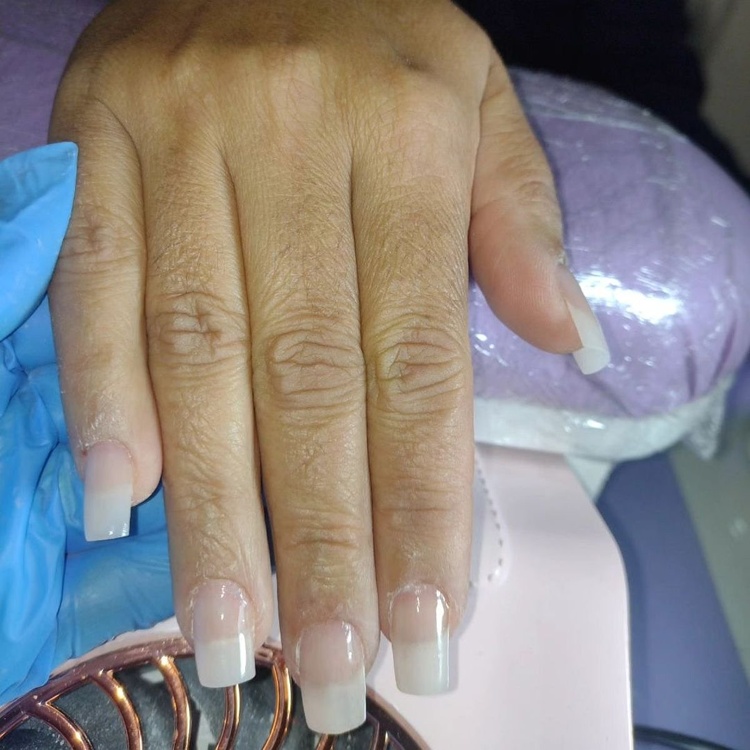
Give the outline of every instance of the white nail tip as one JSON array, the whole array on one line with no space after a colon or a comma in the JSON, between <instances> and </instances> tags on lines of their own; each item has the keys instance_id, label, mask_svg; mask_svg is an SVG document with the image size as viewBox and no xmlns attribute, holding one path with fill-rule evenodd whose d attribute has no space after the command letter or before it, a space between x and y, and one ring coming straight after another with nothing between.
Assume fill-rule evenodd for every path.
<instances>
[{"instance_id":1,"label":"white nail tip","mask_svg":"<svg viewBox=\"0 0 750 750\"><path fill-rule=\"evenodd\" d=\"M449 689L449 667L448 650L445 644L440 644L436 641L431 641L412 643L401 643L394 641L393 648L396 683L399 690L405 693L416 695L432 695L445 692Z\"/></svg>"},{"instance_id":2,"label":"white nail tip","mask_svg":"<svg viewBox=\"0 0 750 750\"><path fill-rule=\"evenodd\" d=\"M106 489L86 493L84 503L84 533L87 541L101 541L129 536L130 526L132 491L132 484L123 484Z\"/></svg>"},{"instance_id":3,"label":"white nail tip","mask_svg":"<svg viewBox=\"0 0 750 750\"><path fill-rule=\"evenodd\" d=\"M123 537L129 535L133 493L133 470L129 453L123 445L114 441L106 441L95 444L90 448L86 457L84 476L84 530L87 541L99 541Z\"/></svg>"},{"instance_id":4,"label":"white nail tip","mask_svg":"<svg viewBox=\"0 0 750 750\"><path fill-rule=\"evenodd\" d=\"M592 347L585 347L573 353L574 359L582 374L587 375L595 374L605 368L610 363L610 354L608 350L594 348Z\"/></svg>"},{"instance_id":5,"label":"white nail tip","mask_svg":"<svg viewBox=\"0 0 750 750\"><path fill-rule=\"evenodd\" d=\"M366 718L366 686L364 668L347 682L322 685L306 684L301 689L304 712L307 725L311 730L320 734L339 734L353 730L363 724Z\"/></svg>"},{"instance_id":6,"label":"white nail tip","mask_svg":"<svg viewBox=\"0 0 750 750\"><path fill-rule=\"evenodd\" d=\"M196 641L195 648L195 659L199 680L204 687L213 688L229 687L252 679L255 675L255 663L254 648L251 637L244 632L235 637L203 642Z\"/></svg>"},{"instance_id":7,"label":"white nail tip","mask_svg":"<svg viewBox=\"0 0 750 750\"><path fill-rule=\"evenodd\" d=\"M610 363L610 352L599 321L591 310L582 310L567 302L568 309L582 343L582 348L573 353L574 360L584 375L594 374L605 368Z\"/></svg>"}]
</instances>

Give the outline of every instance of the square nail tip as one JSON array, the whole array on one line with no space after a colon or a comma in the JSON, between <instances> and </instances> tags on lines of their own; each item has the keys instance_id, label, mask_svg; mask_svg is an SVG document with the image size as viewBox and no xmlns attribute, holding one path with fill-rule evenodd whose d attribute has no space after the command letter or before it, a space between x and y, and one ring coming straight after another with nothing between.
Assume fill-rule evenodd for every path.
<instances>
[{"instance_id":1,"label":"square nail tip","mask_svg":"<svg viewBox=\"0 0 750 750\"><path fill-rule=\"evenodd\" d=\"M254 650L250 647L249 638L245 637L220 640L196 645L195 654L196 667L199 681L204 688L226 688L252 680L256 675Z\"/></svg>"},{"instance_id":2,"label":"square nail tip","mask_svg":"<svg viewBox=\"0 0 750 750\"><path fill-rule=\"evenodd\" d=\"M87 542L92 542L112 540L129 536L130 532L130 519L120 524L103 527L96 525L85 525L84 532L84 536Z\"/></svg>"},{"instance_id":3,"label":"square nail tip","mask_svg":"<svg viewBox=\"0 0 750 750\"><path fill-rule=\"evenodd\" d=\"M322 686L304 686L301 691L304 712L307 725L311 731L321 734L340 734L351 731L362 725L366 719L366 688L364 674L348 682Z\"/></svg>"},{"instance_id":4,"label":"square nail tip","mask_svg":"<svg viewBox=\"0 0 750 750\"><path fill-rule=\"evenodd\" d=\"M450 689L448 653L440 653L437 642L394 644L393 648L395 677L397 687L402 693L421 696L434 695L445 693Z\"/></svg>"},{"instance_id":5,"label":"square nail tip","mask_svg":"<svg viewBox=\"0 0 750 750\"><path fill-rule=\"evenodd\" d=\"M84 534L87 541L101 541L129 536L132 507L132 484L120 484L107 490L89 491L84 491Z\"/></svg>"},{"instance_id":6,"label":"square nail tip","mask_svg":"<svg viewBox=\"0 0 750 750\"><path fill-rule=\"evenodd\" d=\"M396 683L398 689L401 693L418 697L425 697L441 695L449 692L449 685L444 685L438 686L426 684L421 684L409 681L405 682L401 682L397 680Z\"/></svg>"},{"instance_id":7,"label":"square nail tip","mask_svg":"<svg viewBox=\"0 0 750 750\"><path fill-rule=\"evenodd\" d=\"M589 375L599 372L605 368L609 364L611 359L609 350L605 348L595 347L585 347L573 353L574 359L582 374Z\"/></svg>"}]
</instances>

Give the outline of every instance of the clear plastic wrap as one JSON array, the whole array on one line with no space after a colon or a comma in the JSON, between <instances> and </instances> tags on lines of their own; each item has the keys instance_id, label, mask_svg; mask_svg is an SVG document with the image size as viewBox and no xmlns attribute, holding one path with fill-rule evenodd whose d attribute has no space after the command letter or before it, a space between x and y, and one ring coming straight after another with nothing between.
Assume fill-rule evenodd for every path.
<instances>
[{"instance_id":1,"label":"clear plastic wrap","mask_svg":"<svg viewBox=\"0 0 750 750\"><path fill-rule=\"evenodd\" d=\"M553 169L564 214L567 252L573 269L601 322L612 352L612 363L598 375L582 376L571 359L538 352L496 321L476 284L471 286L471 337L475 373L477 438L482 441L616 460L647 455L687 436L702 455L711 454L721 422L725 392L750 347L750 199L718 166L689 141L649 113L596 88L542 74L517 71L514 79L528 116L545 149Z\"/></svg>"}]
</instances>

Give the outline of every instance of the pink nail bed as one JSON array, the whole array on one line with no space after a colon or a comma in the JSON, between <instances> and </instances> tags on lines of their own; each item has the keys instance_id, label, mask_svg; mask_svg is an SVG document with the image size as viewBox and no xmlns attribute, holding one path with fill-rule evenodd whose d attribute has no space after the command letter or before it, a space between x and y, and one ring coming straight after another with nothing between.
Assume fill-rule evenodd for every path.
<instances>
[{"instance_id":1,"label":"pink nail bed","mask_svg":"<svg viewBox=\"0 0 750 750\"><path fill-rule=\"evenodd\" d=\"M366 720L366 690L363 647L356 632L349 623L332 621L309 626L301 636L298 648L299 679L306 722L311 730L323 734L337 734L349 731L361 725Z\"/></svg>"},{"instance_id":2,"label":"pink nail bed","mask_svg":"<svg viewBox=\"0 0 750 750\"><path fill-rule=\"evenodd\" d=\"M252 679L255 675L254 622L248 597L240 586L230 580L209 580L199 585L193 595L193 636L196 665L200 682L206 687L228 687Z\"/></svg>"},{"instance_id":3,"label":"pink nail bed","mask_svg":"<svg viewBox=\"0 0 750 750\"><path fill-rule=\"evenodd\" d=\"M445 692L449 687L449 629L448 606L444 597L434 586L421 585L403 588L392 600L390 616L390 638L393 650L394 667L397 686L403 692L416 695L427 695Z\"/></svg>"}]
</instances>

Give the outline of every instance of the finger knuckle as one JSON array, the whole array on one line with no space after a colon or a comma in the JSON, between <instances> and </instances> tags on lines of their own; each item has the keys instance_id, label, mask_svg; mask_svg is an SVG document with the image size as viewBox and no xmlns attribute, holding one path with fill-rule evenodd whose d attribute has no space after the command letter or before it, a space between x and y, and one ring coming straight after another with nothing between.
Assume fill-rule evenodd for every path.
<instances>
[{"instance_id":1,"label":"finger knuckle","mask_svg":"<svg viewBox=\"0 0 750 750\"><path fill-rule=\"evenodd\" d=\"M304 41L298 41L264 48L258 52L259 77L255 90L255 102L264 114L264 136L269 146L285 157L314 148L315 140L310 138L311 130L328 118L329 124L332 111L329 105L334 97L334 68L324 47Z\"/></svg>"},{"instance_id":2,"label":"finger knuckle","mask_svg":"<svg viewBox=\"0 0 750 750\"><path fill-rule=\"evenodd\" d=\"M536 173L525 176L520 180L516 187L515 191L517 202L524 206L546 210L557 205L557 199L555 190L551 175L535 170Z\"/></svg>"},{"instance_id":3,"label":"finger knuckle","mask_svg":"<svg viewBox=\"0 0 750 750\"><path fill-rule=\"evenodd\" d=\"M115 215L105 207L91 202L80 202L76 207L73 218L66 235L61 256L61 262L66 271L87 274L102 272L109 279L116 277L119 271L132 268L133 259L139 252L140 229L124 221L123 217ZM80 178L85 181L85 172Z\"/></svg>"},{"instance_id":4,"label":"finger knuckle","mask_svg":"<svg viewBox=\"0 0 750 750\"><path fill-rule=\"evenodd\" d=\"M438 487L430 484L415 486L408 496L392 495L390 500L386 499L378 502L378 513L389 534L397 537L403 540L410 537L415 538L421 547L433 549L433 540L443 539L448 535L452 536L459 527L463 515L460 502L460 495L449 485Z\"/></svg>"},{"instance_id":5,"label":"finger knuckle","mask_svg":"<svg viewBox=\"0 0 750 750\"><path fill-rule=\"evenodd\" d=\"M286 90L290 83L296 82L306 87L316 87L320 82L324 74L326 51L320 45L302 40L292 40L279 45L267 46L262 49L262 60L268 83L272 90Z\"/></svg>"},{"instance_id":6,"label":"finger knuckle","mask_svg":"<svg viewBox=\"0 0 750 750\"><path fill-rule=\"evenodd\" d=\"M406 137L410 136L418 141L426 133L433 135L442 132L449 132L462 118L465 106L459 94L429 71L410 69L405 69L401 72L399 84L395 88L397 100L396 118L399 128Z\"/></svg>"},{"instance_id":7,"label":"finger knuckle","mask_svg":"<svg viewBox=\"0 0 750 750\"><path fill-rule=\"evenodd\" d=\"M192 484L189 492L183 492L173 496L172 505L173 523L181 537L191 539L191 554L201 560L211 560L212 564L228 573L238 568L241 558L238 551L243 543L237 538L243 530L244 522L234 517L226 502L226 494L222 497L215 488Z\"/></svg>"},{"instance_id":8,"label":"finger knuckle","mask_svg":"<svg viewBox=\"0 0 750 750\"><path fill-rule=\"evenodd\" d=\"M101 39L95 29L91 36L85 31L74 51L63 78L64 84L78 90L85 91L89 97L102 96L116 101L118 92L138 91L144 82L152 77L156 68L153 51L137 34L127 34L121 33L105 34ZM149 65L143 65L144 58L151 58Z\"/></svg>"},{"instance_id":9,"label":"finger knuckle","mask_svg":"<svg viewBox=\"0 0 750 750\"><path fill-rule=\"evenodd\" d=\"M455 409L467 391L470 368L465 348L456 334L432 321L417 318L397 321L375 339L373 355L369 363L368 381L372 397L381 409L404 413L422 413Z\"/></svg>"},{"instance_id":10,"label":"finger knuckle","mask_svg":"<svg viewBox=\"0 0 750 750\"><path fill-rule=\"evenodd\" d=\"M317 588L327 580L333 584L350 578L366 550L366 535L362 524L353 513L342 512L338 507L326 508L322 503L312 507L295 509L295 519L283 525L283 533L279 535L279 540L283 539L284 557L308 572L310 580L314 580Z\"/></svg>"},{"instance_id":11,"label":"finger knuckle","mask_svg":"<svg viewBox=\"0 0 750 750\"><path fill-rule=\"evenodd\" d=\"M308 324L301 327L282 331L269 336L259 347L257 359L254 363L254 389L268 397L281 410L304 410L315 408L330 410L342 405L347 406L360 400L364 385L364 364L362 352L358 342L327 327Z\"/></svg>"},{"instance_id":12,"label":"finger knuckle","mask_svg":"<svg viewBox=\"0 0 750 750\"><path fill-rule=\"evenodd\" d=\"M228 309L225 303L213 295L203 292L192 290L168 295L157 303L156 309L147 316L147 328L150 347L168 362L175 364L188 364L192 366L213 366L236 365L245 361L249 344L245 316Z\"/></svg>"},{"instance_id":13,"label":"finger knuckle","mask_svg":"<svg viewBox=\"0 0 750 750\"><path fill-rule=\"evenodd\" d=\"M171 44L156 44L146 37L135 35L122 37L111 42L95 67L90 72L90 93L110 103L112 109L120 113L126 122L136 117L144 118L154 107L154 102L160 102L160 109L168 108L179 117L190 118L193 126L201 119L207 106L214 105L221 60L218 51L202 37L174 39Z\"/></svg>"},{"instance_id":14,"label":"finger knuckle","mask_svg":"<svg viewBox=\"0 0 750 750\"><path fill-rule=\"evenodd\" d=\"M471 163L470 149L474 139L470 117L458 94L428 71L402 70L395 76L396 82L386 91L375 97L368 111L380 144L377 154L378 161L395 170L404 184L437 182L448 185L466 181L464 162Z\"/></svg>"}]
</instances>

